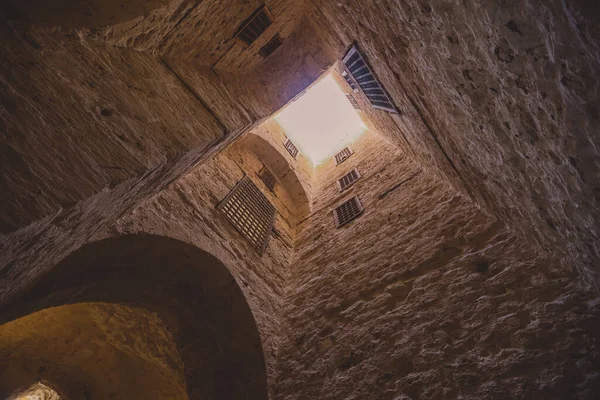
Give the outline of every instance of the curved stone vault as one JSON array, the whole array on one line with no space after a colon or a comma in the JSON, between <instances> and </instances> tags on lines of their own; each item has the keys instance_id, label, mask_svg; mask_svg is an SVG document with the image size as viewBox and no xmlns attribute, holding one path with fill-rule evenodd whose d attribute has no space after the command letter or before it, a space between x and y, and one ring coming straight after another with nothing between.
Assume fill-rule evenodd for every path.
<instances>
[{"instance_id":1,"label":"curved stone vault","mask_svg":"<svg viewBox=\"0 0 600 400\"><path fill-rule=\"evenodd\" d=\"M126 236L99 241L85 246L67 257L39 282L15 305L7 305L0 314L3 322L0 331L2 359L9 362L0 374L0 385L6 394L41 379L51 381L69 398L111 398L122 399L150 397L181 399L188 398L266 398L266 376L261 343L252 314L236 282L224 265L211 255L195 247L169 238L152 236Z\"/></svg>"}]
</instances>

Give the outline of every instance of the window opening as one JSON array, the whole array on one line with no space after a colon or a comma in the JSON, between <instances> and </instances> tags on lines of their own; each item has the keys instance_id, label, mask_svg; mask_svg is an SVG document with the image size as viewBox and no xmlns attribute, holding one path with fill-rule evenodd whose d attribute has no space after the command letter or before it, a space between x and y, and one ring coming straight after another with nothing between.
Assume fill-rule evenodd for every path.
<instances>
[{"instance_id":1,"label":"window opening","mask_svg":"<svg viewBox=\"0 0 600 400\"><path fill-rule=\"evenodd\" d=\"M276 215L276 209L252 181L246 175L233 189L217 207L227 218L238 231L261 253L265 250L273 227Z\"/></svg>"},{"instance_id":2,"label":"window opening","mask_svg":"<svg viewBox=\"0 0 600 400\"><path fill-rule=\"evenodd\" d=\"M345 71L344 72L343 70L342 75L349 86L351 87L354 92L358 92L358 89L354 81L350 78L349 74Z\"/></svg>"},{"instance_id":3,"label":"window opening","mask_svg":"<svg viewBox=\"0 0 600 400\"><path fill-rule=\"evenodd\" d=\"M282 41L279 35L277 34L266 44L260 49L259 54L264 58L266 58L271 55L274 51L278 49L282 43Z\"/></svg>"},{"instance_id":4,"label":"window opening","mask_svg":"<svg viewBox=\"0 0 600 400\"><path fill-rule=\"evenodd\" d=\"M274 176L264 165L259 174L259 176L267 188L271 191L273 191L276 183L276 180Z\"/></svg>"},{"instance_id":5,"label":"window opening","mask_svg":"<svg viewBox=\"0 0 600 400\"><path fill-rule=\"evenodd\" d=\"M267 7L263 4L245 21L242 24L234 36L237 40L246 45L251 45L261 34L265 32L268 27L273 23L273 18Z\"/></svg>"},{"instance_id":6,"label":"window opening","mask_svg":"<svg viewBox=\"0 0 600 400\"><path fill-rule=\"evenodd\" d=\"M343 59L343 63L356 82L369 100L373 107L394 113L398 112L386 92L369 67L366 61L359 52L356 46L353 46Z\"/></svg>"},{"instance_id":7,"label":"window opening","mask_svg":"<svg viewBox=\"0 0 600 400\"><path fill-rule=\"evenodd\" d=\"M349 101L356 110L361 110L361 109L358 103L352 94L348 93L345 93L346 96Z\"/></svg>"},{"instance_id":8,"label":"window opening","mask_svg":"<svg viewBox=\"0 0 600 400\"><path fill-rule=\"evenodd\" d=\"M290 139L287 139L284 145L284 146L292 157L295 158L296 158L298 153L298 149L296 147L291 141Z\"/></svg>"},{"instance_id":9,"label":"window opening","mask_svg":"<svg viewBox=\"0 0 600 400\"><path fill-rule=\"evenodd\" d=\"M349 172L337 181L340 191L343 191L354 184L357 180L361 178L361 176L357 169L353 169L353 170Z\"/></svg>"},{"instance_id":10,"label":"window opening","mask_svg":"<svg viewBox=\"0 0 600 400\"><path fill-rule=\"evenodd\" d=\"M353 153L353 151L349 148L351 147L346 147L339 152L335 155L336 166L340 164L350 157Z\"/></svg>"},{"instance_id":11,"label":"window opening","mask_svg":"<svg viewBox=\"0 0 600 400\"><path fill-rule=\"evenodd\" d=\"M355 196L343 203L335 209L333 213L335 222L337 228L339 228L355 219L363 213L363 208L359 200L358 196Z\"/></svg>"}]
</instances>

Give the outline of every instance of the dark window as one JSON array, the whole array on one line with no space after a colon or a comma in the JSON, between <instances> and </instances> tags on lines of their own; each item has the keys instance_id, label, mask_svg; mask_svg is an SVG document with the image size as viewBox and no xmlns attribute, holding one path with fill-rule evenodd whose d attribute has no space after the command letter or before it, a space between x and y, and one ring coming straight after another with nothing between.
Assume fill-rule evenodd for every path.
<instances>
[{"instance_id":1,"label":"dark window","mask_svg":"<svg viewBox=\"0 0 600 400\"><path fill-rule=\"evenodd\" d=\"M358 104L356 100L353 95L349 93L345 93L346 96L349 101L355 109L360 110L361 110L359 105Z\"/></svg>"},{"instance_id":2,"label":"dark window","mask_svg":"<svg viewBox=\"0 0 600 400\"><path fill-rule=\"evenodd\" d=\"M275 35L271 40L260 49L259 53L263 58L267 58L270 55L278 48L279 48L282 43L281 39L279 35Z\"/></svg>"},{"instance_id":3,"label":"dark window","mask_svg":"<svg viewBox=\"0 0 600 400\"><path fill-rule=\"evenodd\" d=\"M276 183L276 180L272 173L265 167L263 167L259 174L259 176L269 190L273 191Z\"/></svg>"},{"instance_id":4,"label":"dark window","mask_svg":"<svg viewBox=\"0 0 600 400\"><path fill-rule=\"evenodd\" d=\"M337 229L338 228L348 223L356 218L362 214L363 210L362 206L357 196L356 196L343 203L334 210L334 217Z\"/></svg>"},{"instance_id":5,"label":"dark window","mask_svg":"<svg viewBox=\"0 0 600 400\"><path fill-rule=\"evenodd\" d=\"M239 28L235 35L236 39L247 45L251 44L273 23L273 19L268 9L265 5L261 5Z\"/></svg>"},{"instance_id":6,"label":"dark window","mask_svg":"<svg viewBox=\"0 0 600 400\"><path fill-rule=\"evenodd\" d=\"M218 207L232 224L261 254L266 247L274 224L276 213L276 209L248 177L244 177L218 206Z\"/></svg>"},{"instance_id":7,"label":"dark window","mask_svg":"<svg viewBox=\"0 0 600 400\"><path fill-rule=\"evenodd\" d=\"M354 169L348 173L338 180L338 185L340 189L340 191L342 191L346 189L352 185L361 177L357 169Z\"/></svg>"},{"instance_id":8,"label":"dark window","mask_svg":"<svg viewBox=\"0 0 600 400\"><path fill-rule=\"evenodd\" d=\"M298 150L292 142L288 139L287 139L284 145L284 146L292 157L295 159L298 153Z\"/></svg>"},{"instance_id":9,"label":"dark window","mask_svg":"<svg viewBox=\"0 0 600 400\"><path fill-rule=\"evenodd\" d=\"M358 90L358 89L355 83L346 71L344 71L343 70L342 75L350 87L351 87L354 92L357 92Z\"/></svg>"},{"instance_id":10,"label":"dark window","mask_svg":"<svg viewBox=\"0 0 600 400\"><path fill-rule=\"evenodd\" d=\"M353 46L344 57L343 62L348 71L360 87L373 106L373 107L390 112L397 113L396 109L389 97L377 79L372 72L367 63L356 47L357 46Z\"/></svg>"},{"instance_id":11,"label":"dark window","mask_svg":"<svg viewBox=\"0 0 600 400\"><path fill-rule=\"evenodd\" d=\"M336 165L340 164L350 157L353 153L353 151L348 147L346 147L338 153L335 156Z\"/></svg>"}]
</instances>

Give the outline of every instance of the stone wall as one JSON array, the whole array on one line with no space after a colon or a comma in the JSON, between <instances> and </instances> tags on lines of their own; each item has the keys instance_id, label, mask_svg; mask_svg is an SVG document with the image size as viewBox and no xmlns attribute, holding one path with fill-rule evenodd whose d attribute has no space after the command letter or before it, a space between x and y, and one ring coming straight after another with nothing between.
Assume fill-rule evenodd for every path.
<instances>
[{"instance_id":1,"label":"stone wall","mask_svg":"<svg viewBox=\"0 0 600 400\"><path fill-rule=\"evenodd\" d=\"M216 70L199 62L186 62L176 53L157 56L108 45L84 31L63 32L59 28L37 27L10 20L2 21L2 49L3 59L0 117L4 132L2 165L5 190L2 195L3 210L0 225L3 232L10 232L59 210L68 208L106 188L137 176L192 149L206 147L225 134L240 130L270 115L319 76L331 62L311 32L311 25L300 18L281 47L269 58L249 69L234 73Z\"/></svg>"},{"instance_id":2,"label":"stone wall","mask_svg":"<svg viewBox=\"0 0 600 400\"><path fill-rule=\"evenodd\" d=\"M578 276L514 232L435 174L371 133L353 144L354 155L336 167L331 160L319 170L320 193L316 194L312 216L303 223L285 304L286 323L279 355L277 390L277 399L431 399L592 398L600 386L596 368L600 355L593 327L600 321L597 303L589 294L578 289ZM331 212L334 207L353 195L358 195L365 209L363 216L336 230ZM350 189L339 195L334 180L356 166L363 177Z\"/></svg>"},{"instance_id":3,"label":"stone wall","mask_svg":"<svg viewBox=\"0 0 600 400\"><path fill-rule=\"evenodd\" d=\"M111 231L120 234L130 234L147 233L175 238L194 245L213 254L227 266L245 295L252 311L262 338L269 380L275 376L275 361L280 339L280 320L283 307L283 297L290 274L289 263L293 253L293 236L290 232L295 228L285 217L287 213L284 207L294 207L291 203L286 204L265 188L256 175L255 161L240 159L238 149L232 148L200 166L154 198L141 204L134 210L120 219ZM277 233L272 236L264 253L260 255L235 229L216 208L221 201L244 175L248 175L277 208L279 214L275 226Z\"/></svg>"},{"instance_id":4,"label":"stone wall","mask_svg":"<svg viewBox=\"0 0 600 400\"><path fill-rule=\"evenodd\" d=\"M205 146L223 134L222 128L212 116L159 60L151 56L83 41L57 33L48 33L40 30L10 31L10 26L2 25L2 107L0 113L3 134L2 147L3 190L2 195L2 231L8 232L41 218L61 208L67 208L96 193L175 158L189 149Z\"/></svg>"},{"instance_id":5,"label":"stone wall","mask_svg":"<svg viewBox=\"0 0 600 400\"><path fill-rule=\"evenodd\" d=\"M213 255L221 261L234 278L233 285L240 288L249 306L260 335L269 379L274 376L275 358L278 346L283 294L289 277L289 262L292 256L294 226L288 221L286 207L294 212L293 205L285 196L278 198L263 187L255 172L259 159L235 147L244 145L243 139L235 145L205 158L195 155L203 161L190 174L171 166L173 176L184 176L167 186L156 181L170 176L161 168L138 182L127 181L100 195L93 196L75 208L39 222L4 238L2 245L3 284L0 298L5 306L0 311L0 317L13 319L32 297L47 290L33 285L41 279L53 276L55 264L87 244L106 238L132 237L136 235L157 235L188 243ZM242 237L215 207L244 175L249 175L278 208L279 214L275 226L277 234L273 235L265 252L262 256ZM42 303L50 307L59 295L43 295ZM85 268L80 274L72 271L66 276L76 279L87 274ZM165 266L182 263L173 256L168 258ZM207 279L206 285L217 291L219 283ZM95 258L112 256L99 251ZM178 306L173 311L184 310L184 306ZM51 279L51 289L58 280ZM194 265L202 271L204 265ZM158 194L154 193L154 187L159 187ZM282 146L275 151L285 151ZM128 283L124 278L121 286ZM207 289L199 290L206 295Z\"/></svg>"},{"instance_id":6,"label":"stone wall","mask_svg":"<svg viewBox=\"0 0 600 400\"><path fill-rule=\"evenodd\" d=\"M497 2L484 0L467 4L455 1L362 1L334 2L313 0L310 13L340 58L353 41L357 41L378 76L403 114L400 127L419 160L433 166L460 189L469 194L500 218L546 249L570 256L572 266L587 275L600 264L597 244L599 171L598 166L598 76L600 69L600 49L595 39L598 35L597 14L581 8L586 2L570 1Z\"/></svg>"}]
</instances>

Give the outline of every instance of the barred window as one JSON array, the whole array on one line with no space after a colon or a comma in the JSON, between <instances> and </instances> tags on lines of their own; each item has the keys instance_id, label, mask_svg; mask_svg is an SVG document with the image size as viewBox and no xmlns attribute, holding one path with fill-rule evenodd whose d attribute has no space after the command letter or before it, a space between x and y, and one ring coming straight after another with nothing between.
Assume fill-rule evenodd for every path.
<instances>
[{"instance_id":1,"label":"barred window","mask_svg":"<svg viewBox=\"0 0 600 400\"><path fill-rule=\"evenodd\" d=\"M242 24L235 34L235 38L246 45L250 45L260 37L266 30L273 22L273 18L267 7L263 4Z\"/></svg>"},{"instance_id":2,"label":"barred window","mask_svg":"<svg viewBox=\"0 0 600 400\"><path fill-rule=\"evenodd\" d=\"M276 209L256 186L248 177L244 177L225 198L217 207L227 218L232 224L261 254L266 247L272 230L276 215Z\"/></svg>"},{"instance_id":3,"label":"barred window","mask_svg":"<svg viewBox=\"0 0 600 400\"><path fill-rule=\"evenodd\" d=\"M335 155L336 166L340 164L350 157L353 153L353 151L349 148L351 147L345 147L345 148Z\"/></svg>"},{"instance_id":4,"label":"barred window","mask_svg":"<svg viewBox=\"0 0 600 400\"><path fill-rule=\"evenodd\" d=\"M358 103L352 94L348 93L345 93L346 96L349 101L356 110L361 110L361 109Z\"/></svg>"},{"instance_id":5,"label":"barred window","mask_svg":"<svg viewBox=\"0 0 600 400\"><path fill-rule=\"evenodd\" d=\"M265 167L263 167L259 173L259 176L265 185L269 190L273 191L276 183L276 180L273 174Z\"/></svg>"},{"instance_id":6,"label":"barred window","mask_svg":"<svg viewBox=\"0 0 600 400\"><path fill-rule=\"evenodd\" d=\"M361 176L357 169L353 169L353 170L349 172L338 180L338 186L340 190L341 191L342 191L353 185Z\"/></svg>"},{"instance_id":7,"label":"barred window","mask_svg":"<svg viewBox=\"0 0 600 400\"><path fill-rule=\"evenodd\" d=\"M266 58L279 48L282 43L282 41L279 35L277 34L267 43L260 49L259 53L261 57Z\"/></svg>"},{"instance_id":8,"label":"barred window","mask_svg":"<svg viewBox=\"0 0 600 400\"><path fill-rule=\"evenodd\" d=\"M284 145L284 146L292 157L295 159L298 153L298 150L294 144L292 143L290 139L287 139Z\"/></svg>"},{"instance_id":9,"label":"barred window","mask_svg":"<svg viewBox=\"0 0 600 400\"><path fill-rule=\"evenodd\" d=\"M388 95L369 67L366 61L359 52L356 46L353 46L343 59L343 63L356 82L360 87L373 106L373 107L394 113L398 113L396 109Z\"/></svg>"},{"instance_id":10,"label":"barred window","mask_svg":"<svg viewBox=\"0 0 600 400\"><path fill-rule=\"evenodd\" d=\"M333 213L335 222L337 228L339 228L355 219L363 213L363 209L358 197L359 196L355 196L343 203L335 209Z\"/></svg>"}]
</instances>

